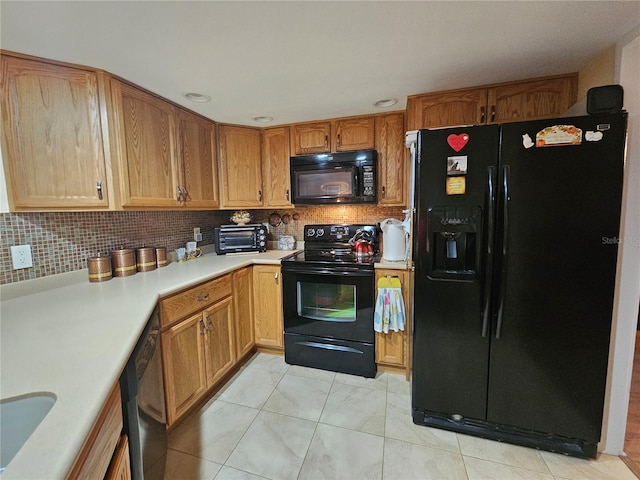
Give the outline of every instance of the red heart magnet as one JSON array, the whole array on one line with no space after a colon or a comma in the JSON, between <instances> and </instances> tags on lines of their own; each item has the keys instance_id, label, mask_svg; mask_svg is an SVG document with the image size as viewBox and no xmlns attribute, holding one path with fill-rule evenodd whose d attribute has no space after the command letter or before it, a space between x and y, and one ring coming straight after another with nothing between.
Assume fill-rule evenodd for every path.
<instances>
[{"instance_id":1,"label":"red heart magnet","mask_svg":"<svg viewBox=\"0 0 640 480\"><path fill-rule=\"evenodd\" d=\"M452 134L447 137L447 142L450 146L455 152L459 152L467 143L469 139L469 135L466 133L462 133L458 135Z\"/></svg>"}]
</instances>

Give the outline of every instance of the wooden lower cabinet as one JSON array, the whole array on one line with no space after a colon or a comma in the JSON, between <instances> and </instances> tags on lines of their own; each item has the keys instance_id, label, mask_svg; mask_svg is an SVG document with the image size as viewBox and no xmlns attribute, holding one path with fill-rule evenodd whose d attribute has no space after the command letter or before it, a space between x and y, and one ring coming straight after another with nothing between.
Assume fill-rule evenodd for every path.
<instances>
[{"instance_id":1,"label":"wooden lower cabinet","mask_svg":"<svg viewBox=\"0 0 640 480\"><path fill-rule=\"evenodd\" d=\"M93 426L78 456L66 478L70 480L83 479L103 479L107 473L118 461L118 456L122 440L121 436L123 428L121 393L119 383L116 383L112 389ZM130 478L130 468L128 468L128 447L127 450L127 465L117 466L121 476L113 477L125 480Z\"/></svg>"},{"instance_id":2,"label":"wooden lower cabinet","mask_svg":"<svg viewBox=\"0 0 640 480\"><path fill-rule=\"evenodd\" d=\"M233 298L230 296L215 304L203 312L203 318L205 326L204 342L206 374L207 380L207 388L211 387L219 380L233 367L236 357L235 351L234 332Z\"/></svg>"},{"instance_id":3,"label":"wooden lower cabinet","mask_svg":"<svg viewBox=\"0 0 640 480\"><path fill-rule=\"evenodd\" d=\"M394 276L399 278L402 286L402 291L405 307L405 330L397 332L391 331L387 334L383 333L376 333L376 363L380 365L387 366L396 367L400 369L407 369L409 362L410 314L410 272L404 270L386 269L376 269L376 286L379 278L386 276Z\"/></svg>"},{"instance_id":4,"label":"wooden lower cabinet","mask_svg":"<svg viewBox=\"0 0 640 480\"><path fill-rule=\"evenodd\" d=\"M253 287L252 278L252 267L246 267L233 272L233 293L235 313L235 336L236 358L240 359L245 355L252 350L255 344L254 335Z\"/></svg>"},{"instance_id":5,"label":"wooden lower cabinet","mask_svg":"<svg viewBox=\"0 0 640 480\"><path fill-rule=\"evenodd\" d=\"M120 439L105 479L108 480L131 480L131 471L128 439L127 435L123 435Z\"/></svg>"},{"instance_id":6,"label":"wooden lower cabinet","mask_svg":"<svg viewBox=\"0 0 640 480\"><path fill-rule=\"evenodd\" d=\"M165 396L167 415L167 424L171 425L193 405L199 400L206 390L207 386L204 341L204 321L202 313L198 313L177 324L165 331L161 335L164 374Z\"/></svg>"},{"instance_id":7,"label":"wooden lower cabinet","mask_svg":"<svg viewBox=\"0 0 640 480\"><path fill-rule=\"evenodd\" d=\"M255 328L255 345L278 349L282 349L284 345L283 336L283 316L281 270L280 265L254 265L253 270L254 296Z\"/></svg>"}]
</instances>

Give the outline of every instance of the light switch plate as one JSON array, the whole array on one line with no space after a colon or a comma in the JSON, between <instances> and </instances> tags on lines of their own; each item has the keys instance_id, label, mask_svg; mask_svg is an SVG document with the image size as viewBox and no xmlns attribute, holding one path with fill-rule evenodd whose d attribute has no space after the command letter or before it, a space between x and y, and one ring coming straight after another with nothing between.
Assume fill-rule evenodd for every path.
<instances>
[{"instance_id":1,"label":"light switch plate","mask_svg":"<svg viewBox=\"0 0 640 480\"><path fill-rule=\"evenodd\" d=\"M14 270L32 267L33 265L30 245L22 245L18 246L10 246L13 267L13 271Z\"/></svg>"}]
</instances>

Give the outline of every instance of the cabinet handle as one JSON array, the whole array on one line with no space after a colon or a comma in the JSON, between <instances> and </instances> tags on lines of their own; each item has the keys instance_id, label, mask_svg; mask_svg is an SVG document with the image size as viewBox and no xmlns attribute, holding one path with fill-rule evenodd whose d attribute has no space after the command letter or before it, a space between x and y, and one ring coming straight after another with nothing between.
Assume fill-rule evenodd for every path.
<instances>
[{"instance_id":1,"label":"cabinet handle","mask_svg":"<svg viewBox=\"0 0 640 480\"><path fill-rule=\"evenodd\" d=\"M382 198L386 198L386 190L385 186L382 186L382 190L381 192Z\"/></svg>"},{"instance_id":2,"label":"cabinet handle","mask_svg":"<svg viewBox=\"0 0 640 480\"><path fill-rule=\"evenodd\" d=\"M208 299L209 295L209 293L208 293L204 295L197 296L197 301L206 301Z\"/></svg>"},{"instance_id":3,"label":"cabinet handle","mask_svg":"<svg viewBox=\"0 0 640 480\"><path fill-rule=\"evenodd\" d=\"M286 200L289 201L290 201L290 191L288 188L286 191Z\"/></svg>"},{"instance_id":4,"label":"cabinet handle","mask_svg":"<svg viewBox=\"0 0 640 480\"><path fill-rule=\"evenodd\" d=\"M187 189L185 188L187 187L182 187L183 201L188 201L189 194Z\"/></svg>"},{"instance_id":5,"label":"cabinet handle","mask_svg":"<svg viewBox=\"0 0 640 480\"><path fill-rule=\"evenodd\" d=\"M276 284L279 284L279 272L275 272L274 275L274 279Z\"/></svg>"},{"instance_id":6,"label":"cabinet handle","mask_svg":"<svg viewBox=\"0 0 640 480\"><path fill-rule=\"evenodd\" d=\"M495 120L496 113L496 109L495 105L492 105L491 108L491 117L490 121L492 124Z\"/></svg>"},{"instance_id":7,"label":"cabinet handle","mask_svg":"<svg viewBox=\"0 0 640 480\"><path fill-rule=\"evenodd\" d=\"M204 335L205 330L206 328L203 319L201 319L199 320L200 326L200 335Z\"/></svg>"},{"instance_id":8,"label":"cabinet handle","mask_svg":"<svg viewBox=\"0 0 640 480\"><path fill-rule=\"evenodd\" d=\"M261 203L263 199L263 197L262 190L259 190L258 193L258 198Z\"/></svg>"},{"instance_id":9,"label":"cabinet handle","mask_svg":"<svg viewBox=\"0 0 640 480\"><path fill-rule=\"evenodd\" d=\"M325 139L324 146L326 149L328 146L328 135L325 135Z\"/></svg>"},{"instance_id":10,"label":"cabinet handle","mask_svg":"<svg viewBox=\"0 0 640 480\"><path fill-rule=\"evenodd\" d=\"M213 328L212 322L210 316L208 315L206 316L207 324L207 330L212 330Z\"/></svg>"},{"instance_id":11,"label":"cabinet handle","mask_svg":"<svg viewBox=\"0 0 640 480\"><path fill-rule=\"evenodd\" d=\"M97 185L96 183L98 199L100 200L104 200L103 199L102 185L101 180L97 180Z\"/></svg>"},{"instance_id":12,"label":"cabinet handle","mask_svg":"<svg viewBox=\"0 0 640 480\"><path fill-rule=\"evenodd\" d=\"M339 133L337 136L337 146L341 146L341 136Z\"/></svg>"},{"instance_id":13,"label":"cabinet handle","mask_svg":"<svg viewBox=\"0 0 640 480\"><path fill-rule=\"evenodd\" d=\"M181 189L179 185L177 185L177 201L180 202L183 194L182 193Z\"/></svg>"},{"instance_id":14,"label":"cabinet handle","mask_svg":"<svg viewBox=\"0 0 640 480\"><path fill-rule=\"evenodd\" d=\"M485 108L486 107L482 106L480 108L481 113L480 124L484 124L485 122Z\"/></svg>"}]
</instances>

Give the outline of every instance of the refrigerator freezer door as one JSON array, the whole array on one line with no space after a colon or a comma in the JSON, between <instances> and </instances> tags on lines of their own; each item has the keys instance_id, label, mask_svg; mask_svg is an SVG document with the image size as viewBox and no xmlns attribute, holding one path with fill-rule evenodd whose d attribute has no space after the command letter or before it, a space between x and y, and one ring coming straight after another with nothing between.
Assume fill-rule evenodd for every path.
<instances>
[{"instance_id":1,"label":"refrigerator freezer door","mask_svg":"<svg viewBox=\"0 0 640 480\"><path fill-rule=\"evenodd\" d=\"M626 118L623 114L559 120L509 124L502 126L501 177L499 181L498 224L506 223L505 230L497 234L499 268L502 274L497 305L502 307L499 331L496 318L491 341L487 421L596 443L600 438L615 280L622 184ZM564 126L556 137L549 136L552 146L537 147L525 140L554 125ZM581 129L581 143L562 136L563 131L570 134L576 130L566 126Z\"/></svg>"},{"instance_id":2,"label":"refrigerator freezer door","mask_svg":"<svg viewBox=\"0 0 640 480\"><path fill-rule=\"evenodd\" d=\"M418 143L416 223L414 234L415 284L414 295L414 372L412 382L412 403L414 411L428 411L481 419L485 418L488 375L489 338L483 326L483 311L489 291L485 289L487 278L487 240L491 230L488 225L492 203L488 196L490 174L496 182L499 141L499 126L482 126L420 132ZM464 178L464 193L447 194L447 178ZM448 138L465 139L462 146L455 142L449 143Z\"/></svg>"}]
</instances>

